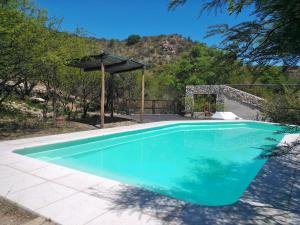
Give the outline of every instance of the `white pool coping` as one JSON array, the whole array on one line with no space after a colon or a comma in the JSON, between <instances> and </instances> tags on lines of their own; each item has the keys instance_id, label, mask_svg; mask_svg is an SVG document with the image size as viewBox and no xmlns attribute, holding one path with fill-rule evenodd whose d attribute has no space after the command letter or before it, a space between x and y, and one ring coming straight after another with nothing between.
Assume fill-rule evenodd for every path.
<instances>
[{"instance_id":1,"label":"white pool coping","mask_svg":"<svg viewBox=\"0 0 300 225\"><path fill-rule=\"evenodd\" d=\"M0 142L0 197L15 203L19 206L50 219L58 224L69 225L131 225L140 224L153 225L164 224L166 222L144 213L123 210L122 213L111 210L112 206L108 198L127 186L119 182L86 173L17 154L12 151L24 148L51 144L117 133L180 123L223 122L247 122L248 120L212 120L198 121L188 120L190 121L172 121L158 122L128 126L86 131L30 138ZM281 143L289 143L296 140L298 134L287 135L282 139Z\"/></svg>"}]
</instances>

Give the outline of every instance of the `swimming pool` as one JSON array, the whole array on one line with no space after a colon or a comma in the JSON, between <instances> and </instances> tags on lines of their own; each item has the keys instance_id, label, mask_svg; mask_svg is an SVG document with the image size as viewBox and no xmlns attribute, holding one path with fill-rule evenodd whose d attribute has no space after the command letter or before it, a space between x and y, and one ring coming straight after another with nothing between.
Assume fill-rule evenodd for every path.
<instances>
[{"instance_id":1,"label":"swimming pool","mask_svg":"<svg viewBox=\"0 0 300 225\"><path fill-rule=\"evenodd\" d=\"M252 122L203 122L199 123L182 123L114 134L44 146L28 148L15 151L16 153L104 177L147 189L178 199L196 204L210 206L221 206L236 203L265 163L265 159L256 158L262 153L260 147L268 145L276 145L280 141L284 134L275 134L274 132L282 129L281 126L271 124ZM276 140L271 141L270 137Z\"/></svg>"}]
</instances>

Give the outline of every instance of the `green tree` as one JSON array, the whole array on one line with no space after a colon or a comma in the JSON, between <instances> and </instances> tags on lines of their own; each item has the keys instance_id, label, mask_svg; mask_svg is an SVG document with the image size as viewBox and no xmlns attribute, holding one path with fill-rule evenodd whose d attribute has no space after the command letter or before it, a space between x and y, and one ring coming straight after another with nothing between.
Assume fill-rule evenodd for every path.
<instances>
[{"instance_id":1,"label":"green tree","mask_svg":"<svg viewBox=\"0 0 300 225\"><path fill-rule=\"evenodd\" d=\"M204 10L214 10L217 12L221 9L226 8L229 14L240 14L244 8L251 6L255 8L251 15L254 15L254 20L243 22L233 26L225 24L212 26L207 36L221 34L225 37L221 44L225 50L230 52L238 58L250 63L256 62L260 64L270 64L281 63L288 66L297 65L300 59L300 41L299 37L300 29L300 2L297 0L247 0L210 0L205 3L202 8ZM188 0L170 0L169 9L173 9L180 5L185 4Z\"/></svg>"},{"instance_id":2,"label":"green tree","mask_svg":"<svg viewBox=\"0 0 300 225\"><path fill-rule=\"evenodd\" d=\"M45 16L45 12L37 8L33 1L19 0L9 0L5 1L0 1L0 67L0 103L16 92L18 97L23 98L29 95L36 84L42 84L46 90L44 97L46 101L44 105L44 117L52 109L54 117L63 111L67 111L68 102L75 103L75 98L78 98L83 109L84 116L86 115L91 101L96 101L95 93L99 92L98 80L95 75L87 74L82 74L77 70L67 66L72 59L76 58L80 58L91 53L94 46L84 35L82 29L76 29L75 33L72 34L59 31L61 20L55 18L50 20Z\"/></svg>"},{"instance_id":3,"label":"green tree","mask_svg":"<svg viewBox=\"0 0 300 225\"><path fill-rule=\"evenodd\" d=\"M202 44L200 44L191 48L191 50L183 55L177 62L159 67L153 71L153 79L151 82L152 90L155 90L156 96L161 96L170 100L174 100L178 103L177 108L183 111L185 99L184 100L186 86L189 85L216 84L227 84L235 80L242 80L242 74L245 70L244 66L237 60L232 59L225 53L217 49L208 47ZM170 96L165 96L167 92Z\"/></svg>"},{"instance_id":4,"label":"green tree","mask_svg":"<svg viewBox=\"0 0 300 225\"><path fill-rule=\"evenodd\" d=\"M3 101L14 92L18 86L22 97L30 92L36 83L36 79L38 62L38 58L43 54L41 50L44 44L43 31L43 26L45 21L44 12L36 13L26 14L14 8L12 4L8 4L15 1L7 1L8 6L1 2L2 6L0 9L0 92L0 103Z\"/></svg>"},{"instance_id":5,"label":"green tree","mask_svg":"<svg viewBox=\"0 0 300 225\"><path fill-rule=\"evenodd\" d=\"M95 73L85 73L78 69L69 67L64 64L64 71L59 78L60 82L60 86L59 89L63 91L62 98L59 99L63 104L65 113L66 111L70 120L70 117L76 100L78 100L80 106L82 107L83 117L86 117L91 104L94 102L98 105L99 81L99 74ZM91 49L87 41L82 35L82 31L78 29L73 36L68 35L68 41L66 46L68 54L68 60L72 60L78 58L88 55ZM72 108L67 104L71 103L71 107Z\"/></svg>"},{"instance_id":6,"label":"green tree","mask_svg":"<svg viewBox=\"0 0 300 225\"><path fill-rule=\"evenodd\" d=\"M130 35L127 39L127 45L130 46L136 44L140 41L141 37L138 35Z\"/></svg>"},{"instance_id":7,"label":"green tree","mask_svg":"<svg viewBox=\"0 0 300 225\"><path fill-rule=\"evenodd\" d=\"M66 72L66 66L70 59L70 52L68 46L72 38L67 34L56 31L54 30L48 29L44 31L47 38L47 44L44 49L45 53L40 59L41 66L40 69L40 80L46 88L46 100L52 102L53 115L55 118L58 112L57 103L61 94L62 94L63 89L61 80ZM45 105L44 116L48 110L48 101Z\"/></svg>"},{"instance_id":8,"label":"green tree","mask_svg":"<svg viewBox=\"0 0 300 225\"><path fill-rule=\"evenodd\" d=\"M300 90L298 89L292 90L287 88L283 86L279 93L273 94L269 101L266 102L263 106L263 111L267 119L269 119L274 122L288 124L295 124L299 125L300 123Z\"/></svg>"}]
</instances>

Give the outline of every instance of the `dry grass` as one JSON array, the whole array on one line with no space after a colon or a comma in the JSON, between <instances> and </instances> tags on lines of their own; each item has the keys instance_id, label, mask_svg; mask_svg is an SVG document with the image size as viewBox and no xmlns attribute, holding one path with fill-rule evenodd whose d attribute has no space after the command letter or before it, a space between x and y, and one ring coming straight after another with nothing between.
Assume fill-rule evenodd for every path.
<instances>
[{"instance_id":1,"label":"dry grass","mask_svg":"<svg viewBox=\"0 0 300 225\"><path fill-rule=\"evenodd\" d=\"M22 210L18 209L15 205L12 204L7 202L0 199L0 224L3 225L21 225L30 221L38 217L24 210Z\"/></svg>"},{"instance_id":2,"label":"dry grass","mask_svg":"<svg viewBox=\"0 0 300 225\"><path fill-rule=\"evenodd\" d=\"M22 122L14 121L0 121L0 140L11 140L20 138L33 137L43 136L48 135L65 133L72 132L87 130L96 129L96 127L89 125L70 121L59 124L45 123L41 121L38 123L35 121L26 121L26 123Z\"/></svg>"},{"instance_id":3,"label":"dry grass","mask_svg":"<svg viewBox=\"0 0 300 225\"><path fill-rule=\"evenodd\" d=\"M99 118L95 117L73 121L66 121L59 123L55 123L51 120L47 121L39 120L34 118L22 119L6 119L0 118L0 140L10 140L22 138L36 137L41 136L58 134L89 130L98 129L99 127ZM129 125L136 124L136 122L117 117L111 118L106 116L105 121L105 128L120 126L124 126Z\"/></svg>"}]
</instances>

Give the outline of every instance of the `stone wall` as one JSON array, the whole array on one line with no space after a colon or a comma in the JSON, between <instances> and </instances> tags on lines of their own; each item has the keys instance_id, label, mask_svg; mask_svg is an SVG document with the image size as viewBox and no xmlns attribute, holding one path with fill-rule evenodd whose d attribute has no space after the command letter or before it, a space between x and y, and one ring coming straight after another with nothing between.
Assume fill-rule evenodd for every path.
<instances>
[{"instance_id":1,"label":"stone wall","mask_svg":"<svg viewBox=\"0 0 300 225\"><path fill-rule=\"evenodd\" d=\"M223 94L230 99L246 105L253 108L254 109L260 109L262 104L264 101L265 100L261 98L251 94L225 85L221 85Z\"/></svg>"},{"instance_id":2,"label":"stone wall","mask_svg":"<svg viewBox=\"0 0 300 225\"><path fill-rule=\"evenodd\" d=\"M221 85L190 85L186 87L186 96L193 98L195 94L212 94L216 95L216 101L220 103L223 103L224 101L224 97L222 91Z\"/></svg>"},{"instance_id":3,"label":"stone wall","mask_svg":"<svg viewBox=\"0 0 300 225\"><path fill-rule=\"evenodd\" d=\"M251 108L251 109L255 109L259 110L261 107L262 102L263 104L264 99L261 98L243 91L230 87L226 85L188 85L190 86L186 86L186 101L185 108L186 112L191 112L192 104L193 106L194 96L196 94L207 94L207 95L211 94L216 95L216 103L219 103L224 104L225 98L238 102Z\"/></svg>"}]
</instances>

